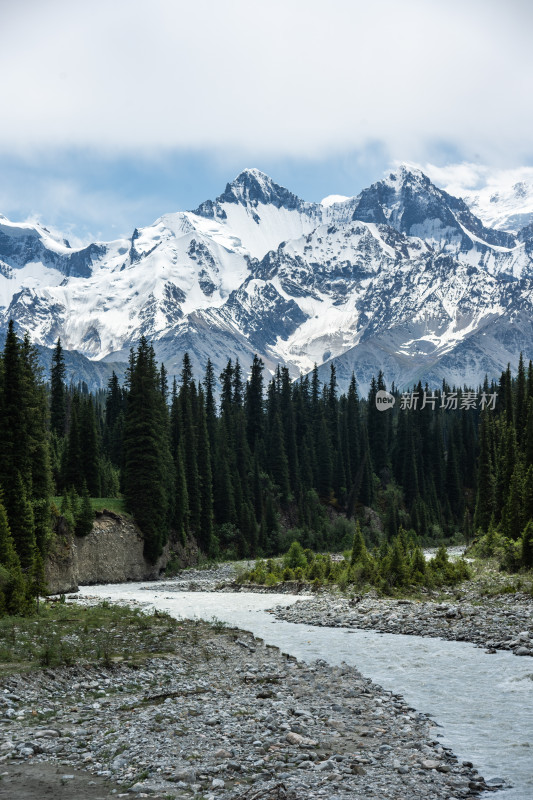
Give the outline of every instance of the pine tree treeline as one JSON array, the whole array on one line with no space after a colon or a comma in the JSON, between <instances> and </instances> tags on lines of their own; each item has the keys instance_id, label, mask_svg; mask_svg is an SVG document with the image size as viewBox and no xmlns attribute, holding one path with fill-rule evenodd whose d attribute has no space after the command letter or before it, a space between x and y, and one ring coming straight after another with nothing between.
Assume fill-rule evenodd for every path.
<instances>
[{"instance_id":1,"label":"pine tree treeline","mask_svg":"<svg viewBox=\"0 0 533 800\"><path fill-rule=\"evenodd\" d=\"M521 355L517 375L513 380L509 367L502 375L499 384L499 395L501 401L498 414L483 413L480 424L479 470L475 511L473 522L478 534L485 534L478 548L479 553L486 555L498 555L503 566L509 569L533 566L533 365L530 360L527 371Z\"/></svg>"},{"instance_id":2,"label":"pine tree treeline","mask_svg":"<svg viewBox=\"0 0 533 800\"><path fill-rule=\"evenodd\" d=\"M46 390L37 365L37 355L26 335L21 342L15 333L14 326L10 321L0 365L0 613L25 614L32 606L32 599L42 590L44 583L44 559L51 534L50 501L52 486L48 430L48 406Z\"/></svg>"},{"instance_id":3,"label":"pine tree treeline","mask_svg":"<svg viewBox=\"0 0 533 800\"><path fill-rule=\"evenodd\" d=\"M518 541L528 520L533 518L531 506L533 470L529 470L533 453L532 368L526 377L522 363L514 382L508 370L498 385L480 387L487 395L497 390L499 399L496 410L460 409L465 389L457 391L457 409L446 409L444 399L454 390L445 384L435 393L419 384L413 391L421 398L425 391L434 401L410 410L401 408L400 393L392 388L397 401L392 411L378 412L374 396L386 388L383 374L372 381L368 398L361 400L353 376L346 394L339 394L334 364L327 383L320 382L317 369L293 383L284 366L267 380L262 362L256 355L246 379L240 364L229 360L218 381L209 361L202 381L196 382L188 353L184 356L181 374L169 390L167 371L157 366L151 346L143 339L130 361L127 386L122 389L113 375L100 413L99 464L120 472L120 483L129 508L142 523L148 558L157 559L171 529L183 542L193 537L204 554L238 557L276 554L293 538L316 550L342 548L347 533L333 521L338 514L363 520L367 542L391 541L402 525L429 543L462 532L471 538L475 529L488 527L495 503L501 510L494 523L507 525L506 534ZM82 401L96 410L98 402ZM81 475L73 486L81 489Z\"/></svg>"},{"instance_id":4,"label":"pine tree treeline","mask_svg":"<svg viewBox=\"0 0 533 800\"><path fill-rule=\"evenodd\" d=\"M50 497L61 494L60 511L78 535L89 533L94 517L90 497L122 497L143 531L146 557L155 562L170 535L184 543L193 539L203 553L213 557L271 556L286 551L292 540L314 550L340 550L351 546L353 531L346 518L360 521L366 546L391 546L401 526L429 544L459 532L470 538L482 535L482 550L502 555L502 561L511 568L533 565L533 365L525 366L522 358L515 378L508 368L498 383L480 387L486 394L499 393L495 410L460 409L466 389L457 389L457 410L442 408L452 389L445 384L436 393L418 384L414 394L430 393L435 402L415 409L402 408L399 391L391 387L397 403L387 412L378 411L374 398L387 387L381 373L372 381L368 398L360 398L354 376L345 395L339 392L334 364L327 382L321 383L317 370L293 382L283 366L270 378L256 355L247 376L238 361L229 360L219 377L209 361L200 382L193 373L190 358L185 353L180 376L170 382L164 366L157 365L152 347L144 338L131 355L124 387L113 373L106 391L90 394L85 385L67 386L60 340L53 354L50 387L45 387L37 366L37 357L27 337L20 341L11 322L0 359L0 613L27 610L43 584L43 564L52 535Z\"/></svg>"}]
</instances>

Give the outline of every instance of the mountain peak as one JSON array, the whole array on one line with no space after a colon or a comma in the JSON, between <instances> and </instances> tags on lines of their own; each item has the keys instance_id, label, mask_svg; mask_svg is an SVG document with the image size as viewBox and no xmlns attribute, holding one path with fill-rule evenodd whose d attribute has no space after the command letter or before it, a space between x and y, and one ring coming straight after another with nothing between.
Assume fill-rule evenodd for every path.
<instances>
[{"instance_id":1,"label":"mountain peak","mask_svg":"<svg viewBox=\"0 0 533 800\"><path fill-rule=\"evenodd\" d=\"M217 218L222 220L226 219L225 205L230 204L243 206L250 209L255 209L261 204L291 210L306 211L315 204L306 203L286 188L278 184L265 173L256 168L247 168L240 172L232 182L227 184L224 192L213 201L208 199L193 212L203 217Z\"/></svg>"},{"instance_id":2,"label":"mountain peak","mask_svg":"<svg viewBox=\"0 0 533 800\"><path fill-rule=\"evenodd\" d=\"M240 185L255 181L256 182L268 185L273 185L274 183L272 179L264 172L256 168L245 168L240 172L232 182L232 184Z\"/></svg>"},{"instance_id":3,"label":"mountain peak","mask_svg":"<svg viewBox=\"0 0 533 800\"><path fill-rule=\"evenodd\" d=\"M429 177L419 168L404 161L381 182L397 190L402 188L407 184L421 185L427 188L433 185Z\"/></svg>"},{"instance_id":4,"label":"mountain peak","mask_svg":"<svg viewBox=\"0 0 533 800\"><path fill-rule=\"evenodd\" d=\"M451 195L436 186L422 170L408 163L401 163L396 170L360 193L353 214L353 220L386 224L407 235L421 237L438 249L465 256L471 250L476 251L489 245L508 248L514 247L513 237L508 234L485 228L480 220L474 216L464 201Z\"/></svg>"},{"instance_id":5,"label":"mountain peak","mask_svg":"<svg viewBox=\"0 0 533 800\"><path fill-rule=\"evenodd\" d=\"M299 208L303 205L303 201L287 189L274 182L267 174L255 168L246 168L232 182L228 183L223 194L217 198L217 204L234 203L255 208L260 204L273 205L278 208L283 207L290 210Z\"/></svg>"}]
</instances>

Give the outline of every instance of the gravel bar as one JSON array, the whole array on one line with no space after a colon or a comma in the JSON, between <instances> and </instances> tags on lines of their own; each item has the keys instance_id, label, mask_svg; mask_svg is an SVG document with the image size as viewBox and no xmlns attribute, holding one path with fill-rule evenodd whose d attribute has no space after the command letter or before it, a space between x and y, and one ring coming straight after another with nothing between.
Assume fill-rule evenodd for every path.
<instances>
[{"instance_id":1,"label":"gravel bar","mask_svg":"<svg viewBox=\"0 0 533 800\"><path fill-rule=\"evenodd\" d=\"M495 778L489 787L469 762L459 763L453 753L438 742L437 729L430 719L407 705L401 696L382 689L350 666L331 667L321 660L307 666L246 632L195 621L183 621L187 642L166 657L154 657L136 665L123 662L105 666L76 666L14 674L0 678L0 798L79 798L83 800L128 796L162 798L241 798L245 800L347 800L373 798L396 800L450 800L474 796L483 790L499 788L503 783Z\"/></svg>"}]
</instances>

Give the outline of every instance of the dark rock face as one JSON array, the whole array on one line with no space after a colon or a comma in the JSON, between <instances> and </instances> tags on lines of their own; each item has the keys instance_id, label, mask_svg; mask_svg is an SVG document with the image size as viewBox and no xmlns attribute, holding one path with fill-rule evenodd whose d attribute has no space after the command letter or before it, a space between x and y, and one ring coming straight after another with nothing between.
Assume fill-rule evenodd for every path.
<instances>
[{"instance_id":1,"label":"dark rock face","mask_svg":"<svg viewBox=\"0 0 533 800\"><path fill-rule=\"evenodd\" d=\"M214 209L225 203L246 205L254 208L260 203L267 205L271 204L278 208L283 207L290 210L304 208L307 204L295 195L285 188L278 185L267 176L257 170L244 170L233 182L227 184L224 192L213 202L207 201L199 206L194 213L212 218L216 216L224 220L225 214L222 209L219 213Z\"/></svg>"},{"instance_id":2,"label":"dark rock face","mask_svg":"<svg viewBox=\"0 0 533 800\"><path fill-rule=\"evenodd\" d=\"M69 253L59 253L48 248L37 229L13 229L7 226L3 227L0 222L0 261L7 267L18 269L23 267L30 263L37 262L57 270L67 277L90 277L93 263L105 255L106 249L105 245L91 244L87 248Z\"/></svg>"},{"instance_id":3,"label":"dark rock face","mask_svg":"<svg viewBox=\"0 0 533 800\"><path fill-rule=\"evenodd\" d=\"M260 350L264 349L268 344L273 344L278 337L285 339L299 327L306 319L305 315L293 300L285 300L270 283L255 287L249 292L250 282L236 292L232 293L225 307L225 312L232 321L237 324L253 345Z\"/></svg>"},{"instance_id":4,"label":"dark rock face","mask_svg":"<svg viewBox=\"0 0 533 800\"><path fill-rule=\"evenodd\" d=\"M398 174L391 174L388 180L378 182L362 192L353 213L353 219L392 226L397 230L408 235L419 235L416 229L427 228L428 221L437 220L449 238L453 237L461 239L461 249L465 252L472 248L472 240L464 229L490 245L502 247L514 247L516 238L511 234L486 228L480 220L473 215L463 200L455 198L434 186L428 177L417 171L400 170Z\"/></svg>"}]
</instances>

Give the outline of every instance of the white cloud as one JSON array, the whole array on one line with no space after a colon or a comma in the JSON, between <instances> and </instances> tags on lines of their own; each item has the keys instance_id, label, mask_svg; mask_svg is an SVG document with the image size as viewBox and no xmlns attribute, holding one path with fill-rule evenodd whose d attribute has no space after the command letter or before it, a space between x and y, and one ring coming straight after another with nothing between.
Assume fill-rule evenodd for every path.
<instances>
[{"instance_id":1,"label":"white cloud","mask_svg":"<svg viewBox=\"0 0 533 800\"><path fill-rule=\"evenodd\" d=\"M499 190L503 187L512 187L521 181L533 185L533 167L525 167L505 169L499 169L483 165L465 162L458 164L452 164L444 166L437 166L430 163L417 164L431 179L436 184L455 196L460 197L473 192L484 190Z\"/></svg>"},{"instance_id":2,"label":"white cloud","mask_svg":"<svg viewBox=\"0 0 533 800\"><path fill-rule=\"evenodd\" d=\"M33 152L39 148L86 147L113 152L191 148L269 155L316 157L359 148L372 141L382 141L393 158L425 159L437 142L452 143L470 159L512 164L531 156L533 106L529 101L533 56L530 40L532 12L526 1L512 0L504 4L496 0L451 0L429 3L425 0L329 0L272 0L268 2L197 0L194 4L180 0L94 0L90 4L61 0L4 0L0 42L0 68L3 76L0 148L5 152Z\"/></svg>"},{"instance_id":3,"label":"white cloud","mask_svg":"<svg viewBox=\"0 0 533 800\"><path fill-rule=\"evenodd\" d=\"M486 225L511 231L516 231L533 222L533 167L524 167L508 169L498 169L482 165L467 163L453 164L442 167L427 163L418 166L439 186L454 196L464 198L474 212Z\"/></svg>"},{"instance_id":4,"label":"white cloud","mask_svg":"<svg viewBox=\"0 0 533 800\"><path fill-rule=\"evenodd\" d=\"M146 207L150 205L149 199L140 197L129 199L109 188L98 190L84 188L76 179L52 178L46 175L25 186L15 186L12 180L4 181L0 189L0 209L9 211L9 217L15 221L38 222L44 225L58 238L67 237L72 247L80 247L92 242L130 235L134 224L140 220L145 224L152 222L152 217L146 214Z\"/></svg>"}]
</instances>

